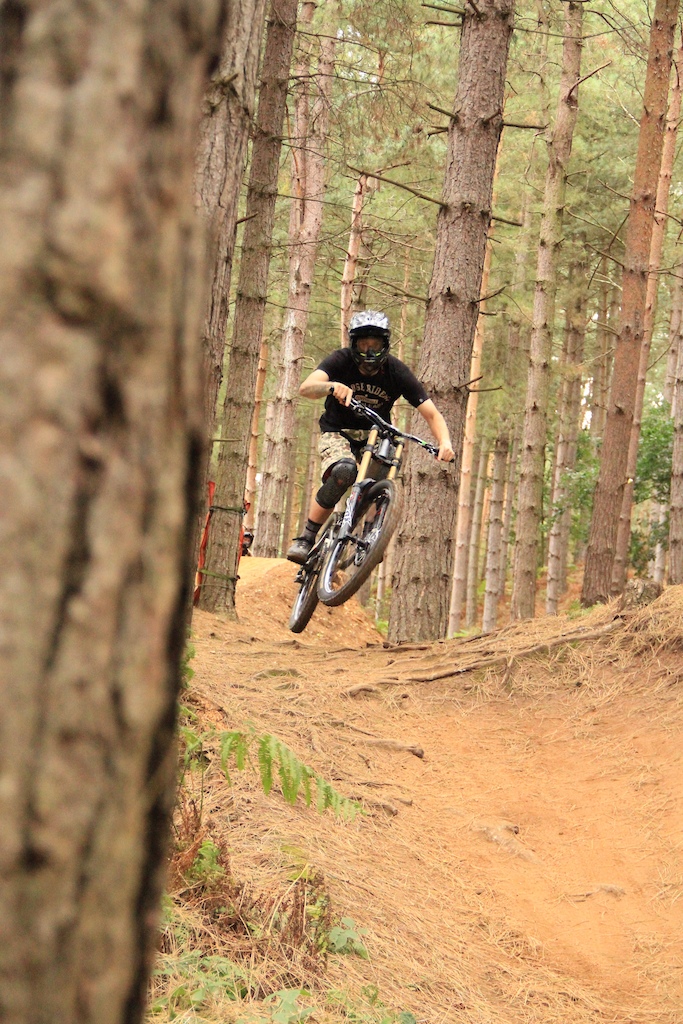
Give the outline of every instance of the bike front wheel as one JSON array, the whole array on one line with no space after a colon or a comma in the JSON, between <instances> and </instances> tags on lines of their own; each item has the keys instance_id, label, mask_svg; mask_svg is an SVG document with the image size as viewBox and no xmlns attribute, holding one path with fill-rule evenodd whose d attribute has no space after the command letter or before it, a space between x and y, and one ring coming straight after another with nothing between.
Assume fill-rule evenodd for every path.
<instances>
[{"instance_id":1,"label":"bike front wheel","mask_svg":"<svg viewBox=\"0 0 683 1024\"><path fill-rule=\"evenodd\" d=\"M393 481L383 480L375 483L368 490L354 520L352 531L348 538L335 540L331 545L321 568L317 590L318 598L327 606L337 606L342 604L358 591L382 559L400 518L401 508L400 494L397 490Z\"/></svg>"},{"instance_id":2,"label":"bike front wheel","mask_svg":"<svg viewBox=\"0 0 683 1024\"><path fill-rule=\"evenodd\" d=\"M319 601L317 590L318 580L316 572L311 569L302 568L303 580L291 611L289 622L289 629L296 634L302 632L308 624Z\"/></svg>"},{"instance_id":3,"label":"bike front wheel","mask_svg":"<svg viewBox=\"0 0 683 1024\"><path fill-rule=\"evenodd\" d=\"M306 562L301 568L297 577L300 587L292 609L289 621L289 628L292 632L299 633L306 628L314 612L319 600L317 591L318 585L318 576L323 555L330 533L338 517L333 513L322 527L319 537Z\"/></svg>"}]
</instances>

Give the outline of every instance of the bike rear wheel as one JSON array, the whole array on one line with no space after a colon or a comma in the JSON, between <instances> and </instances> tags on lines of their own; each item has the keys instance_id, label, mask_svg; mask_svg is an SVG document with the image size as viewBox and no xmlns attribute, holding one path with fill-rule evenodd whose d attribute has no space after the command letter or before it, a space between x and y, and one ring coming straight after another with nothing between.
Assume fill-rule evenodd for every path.
<instances>
[{"instance_id":1,"label":"bike rear wheel","mask_svg":"<svg viewBox=\"0 0 683 1024\"><path fill-rule=\"evenodd\" d=\"M375 483L368 490L355 518L351 535L343 540L339 539L333 542L325 558L320 573L317 590L318 598L327 606L337 606L342 604L358 591L381 560L399 521L401 510L400 494L397 490L393 481L383 480Z\"/></svg>"}]
</instances>

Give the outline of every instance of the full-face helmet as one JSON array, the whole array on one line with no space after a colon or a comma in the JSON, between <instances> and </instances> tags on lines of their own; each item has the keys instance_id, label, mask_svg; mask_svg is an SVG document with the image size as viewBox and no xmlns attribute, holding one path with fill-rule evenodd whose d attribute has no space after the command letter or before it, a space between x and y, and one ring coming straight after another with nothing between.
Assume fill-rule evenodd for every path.
<instances>
[{"instance_id":1,"label":"full-face helmet","mask_svg":"<svg viewBox=\"0 0 683 1024\"><path fill-rule=\"evenodd\" d=\"M354 313L349 323L348 332L352 356L356 363L366 369L378 369L386 360L389 351L391 334L388 317L382 312L370 310ZM383 344L378 352L362 352L358 350L358 342L365 337L379 338Z\"/></svg>"}]
</instances>

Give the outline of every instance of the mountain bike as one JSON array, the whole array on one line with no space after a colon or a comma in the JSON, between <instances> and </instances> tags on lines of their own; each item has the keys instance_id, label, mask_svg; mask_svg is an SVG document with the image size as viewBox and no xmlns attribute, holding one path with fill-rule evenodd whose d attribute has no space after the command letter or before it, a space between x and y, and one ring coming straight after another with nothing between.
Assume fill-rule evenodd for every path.
<instances>
[{"instance_id":1,"label":"mountain bike","mask_svg":"<svg viewBox=\"0 0 683 1024\"><path fill-rule=\"evenodd\" d=\"M342 511L333 511L321 528L317 541L296 576L299 589L289 621L289 629L297 634L305 629L319 601L329 606L341 605L356 593L381 561L400 518L402 501L401 493L396 487L395 480L402 464L405 441L412 441L434 456L438 456L438 447L414 435L402 431L353 397L348 407L368 421L371 430L364 446L357 476Z\"/></svg>"}]
</instances>

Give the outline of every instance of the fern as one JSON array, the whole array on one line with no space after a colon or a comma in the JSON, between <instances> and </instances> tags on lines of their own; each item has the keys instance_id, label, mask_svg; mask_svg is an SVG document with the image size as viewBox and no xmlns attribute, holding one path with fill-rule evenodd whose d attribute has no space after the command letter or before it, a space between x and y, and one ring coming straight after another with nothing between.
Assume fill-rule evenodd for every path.
<instances>
[{"instance_id":1,"label":"fern","mask_svg":"<svg viewBox=\"0 0 683 1024\"><path fill-rule=\"evenodd\" d=\"M321 813L328 809L338 816L352 821L360 809L360 804L344 797L310 767L303 763L287 745L271 734L256 734L252 729L250 732L232 731L218 734L221 756L221 766L226 778L230 783L229 764L233 759L238 770L244 769L248 759L249 748L255 743L257 747L257 760L262 787L266 795L271 792L274 780L274 771L277 770L282 794L285 800L293 805L301 794L307 806L311 806L313 782L316 787L316 806Z\"/></svg>"},{"instance_id":2,"label":"fern","mask_svg":"<svg viewBox=\"0 0 683 1024\"><path fill-rule=\"evenodd\" d=\"M228 767L229 760L234 754L235 764L238 770L243 770L246 764L248 752L248 738L245 733L237 731L220 733L221 766L228 782L231 783Z\"/></svg>"}]
</instances>

